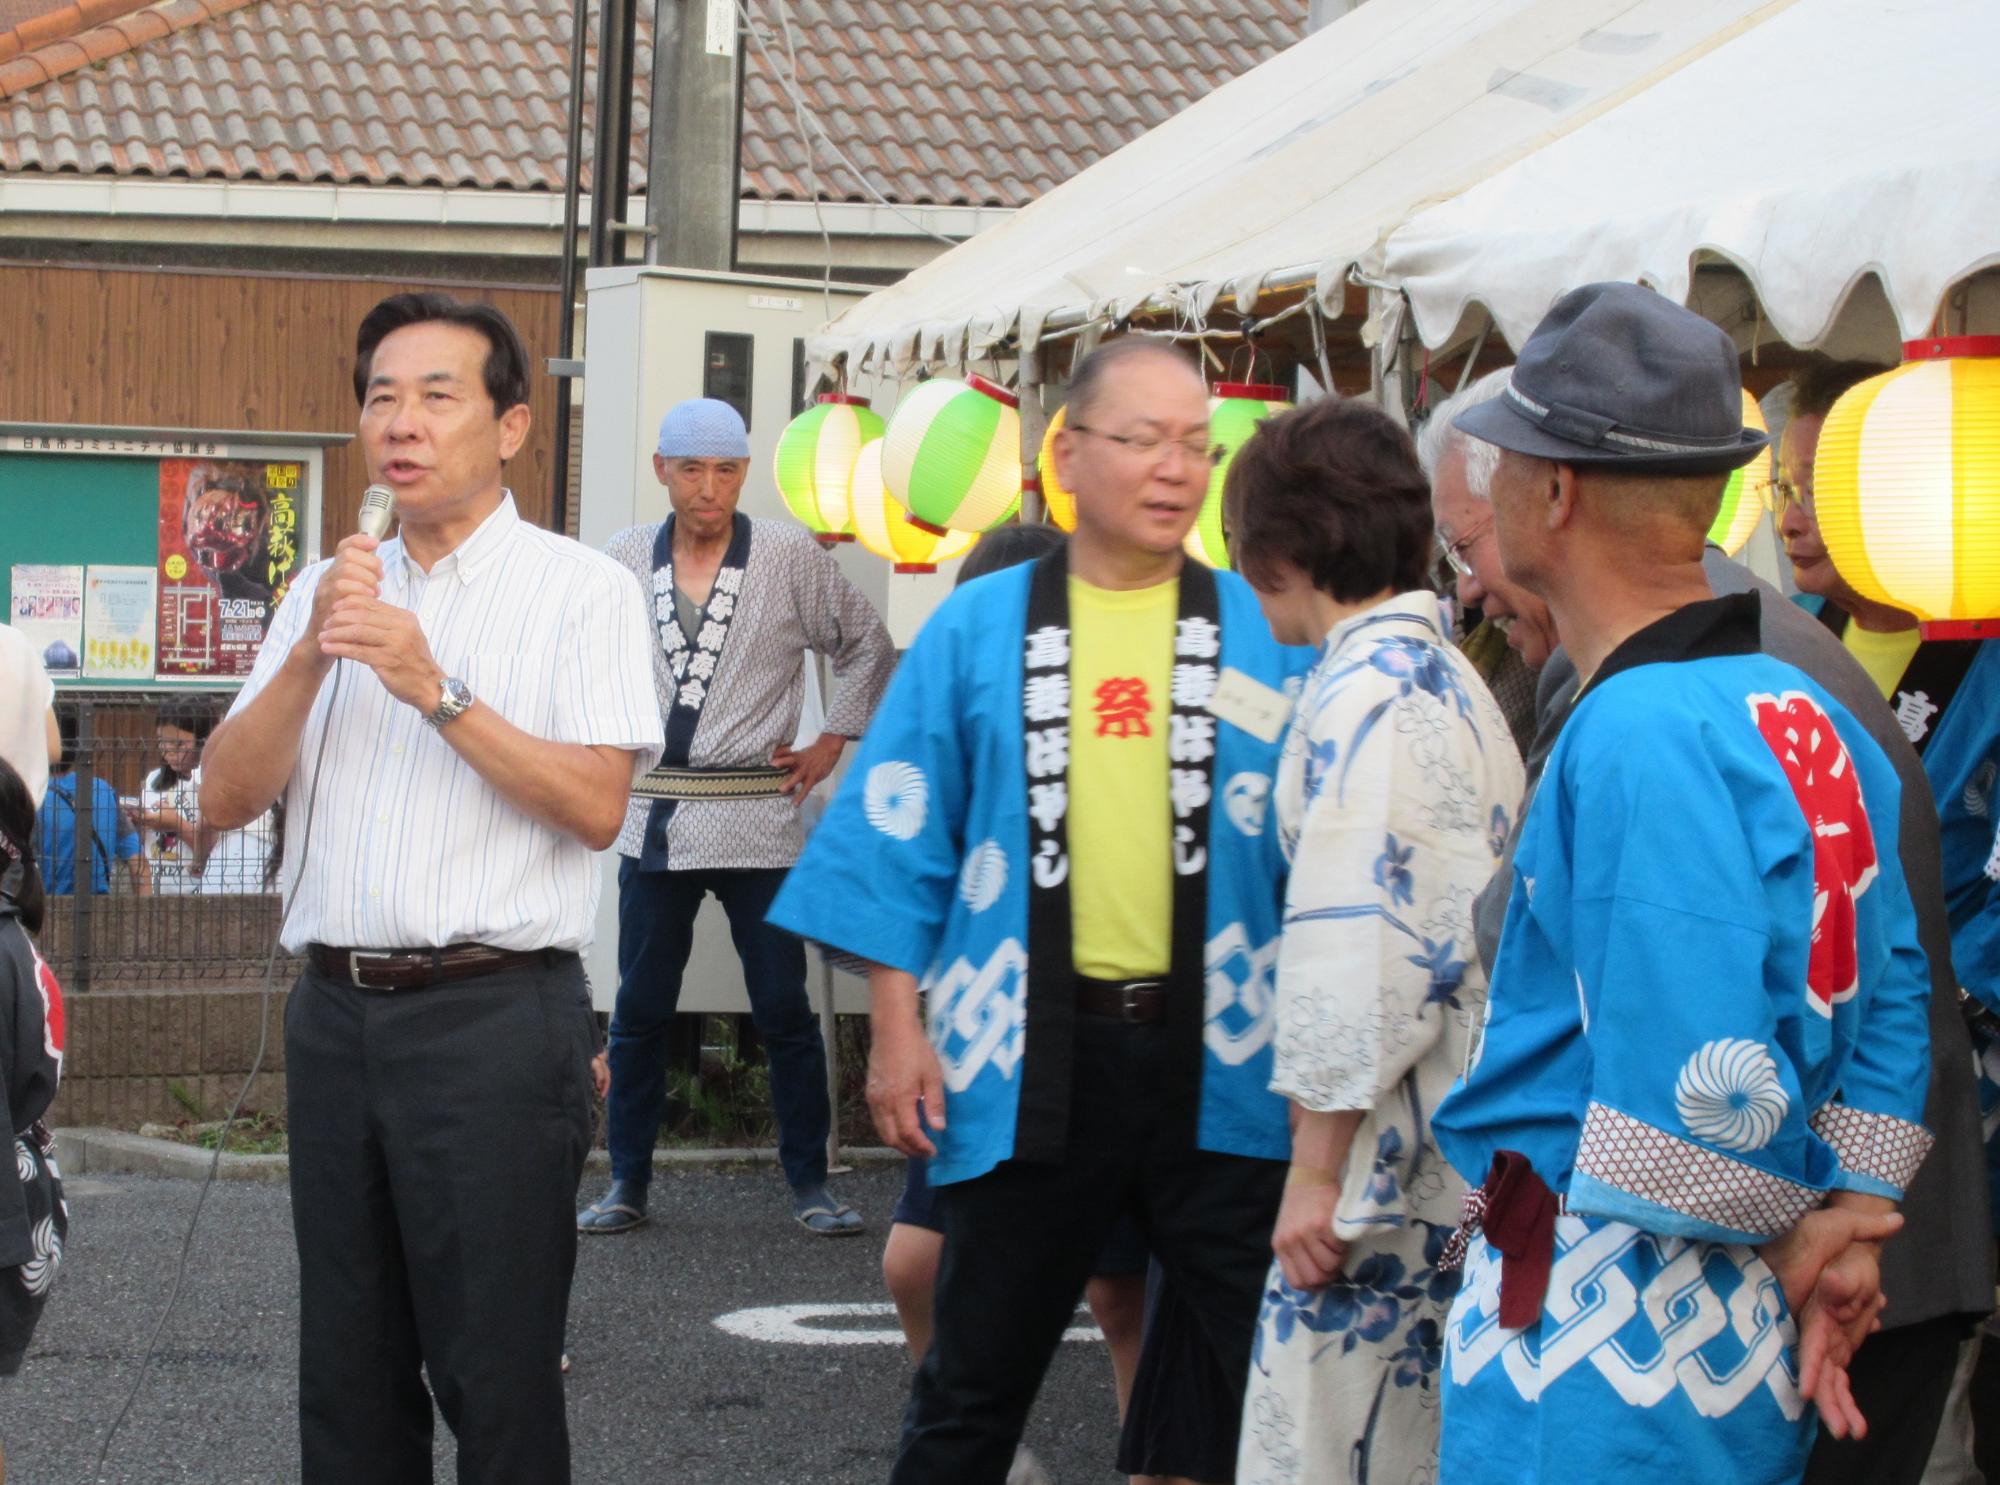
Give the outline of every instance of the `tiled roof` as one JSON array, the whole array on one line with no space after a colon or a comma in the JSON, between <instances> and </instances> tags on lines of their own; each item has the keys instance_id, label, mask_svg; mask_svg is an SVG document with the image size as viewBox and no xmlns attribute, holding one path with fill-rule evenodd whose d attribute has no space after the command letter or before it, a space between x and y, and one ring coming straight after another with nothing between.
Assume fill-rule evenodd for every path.
<instances>
[{"instance_id":1,"label":"tiled roof","mask_svg":"<svg viewBox=\"0 0 2000 1485\"><path fill-rule=\"evenodd\" d=\"M0 171L560 191L567 106L569 7L546 0L405 0L395 5L303 0L0 0L0 86ZM1307 0L1019 0L1011 6L976 6L952 0L789 0L800 87L834 142L895 202L1020 206L1302 35ZM742 188L746 198L805 199L807 191L793 109L759 46L747 44ZM644 140L651 58L650 5L640 4L634 131ZM821 152L821 194L832 200L868 199L852 172ZM774 0L754 0L750 7L781 66L785 55ZM644 188L644 161L635 147L633 188Z\"/></svg>"}]
</instances>

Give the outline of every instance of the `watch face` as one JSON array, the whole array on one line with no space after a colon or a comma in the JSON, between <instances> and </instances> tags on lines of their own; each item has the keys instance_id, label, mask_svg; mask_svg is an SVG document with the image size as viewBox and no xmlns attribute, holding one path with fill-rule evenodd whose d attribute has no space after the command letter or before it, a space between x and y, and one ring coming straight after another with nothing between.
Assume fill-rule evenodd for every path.
<instances>
[{"instance_id":1,"label":"watch face","mask_svg":"<svg viewBox=\"0 0 2000 1485\"><path fill-rule=\"evenodd\" d=\"M469 687L463 680L453 677L445 679L444 686L446 704L456 710L462 710L470 706L473 698Z\"/></svg>"}]
</instances>

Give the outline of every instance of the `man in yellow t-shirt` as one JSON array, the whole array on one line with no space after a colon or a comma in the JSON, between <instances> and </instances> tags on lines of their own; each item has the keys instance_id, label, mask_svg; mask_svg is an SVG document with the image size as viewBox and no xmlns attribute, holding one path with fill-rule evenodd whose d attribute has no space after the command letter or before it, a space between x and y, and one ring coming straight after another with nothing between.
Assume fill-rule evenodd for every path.
<instances>
[{"instance_id":1,"label":"man in yellow t-shirt","mask_svg":"<svg viewBox=\"0 0 2000 1485\"><path fill-rule=\"evenodd\" d=\"M773 908L773 922L871 963L870 1107L884 1140L929 1165L945 1240L932 1303L932 1342L916 1378L892 1485L1001 1485L1038 1386L1113 1224L1131 1215L1173 1283L1173 1315L1149 1321L1118 1462L1124 1472L1219 1481L1233 1476L1244 1389L1289 1148L1284 1102L1269 1092L1273 962L1282 900L1282 856L1264 818L1291 682L1309 666L1312 652L1278 646L1241 577L1186 564L1182 542L1200 512L1212 468L1207 389L1191 362L1171 346L1131 337L1094 351L1075 371L1054 458L1079 515L1065 552L966 584L931 618L902 663L848 779Z\"/></svg>"}]
</instances>

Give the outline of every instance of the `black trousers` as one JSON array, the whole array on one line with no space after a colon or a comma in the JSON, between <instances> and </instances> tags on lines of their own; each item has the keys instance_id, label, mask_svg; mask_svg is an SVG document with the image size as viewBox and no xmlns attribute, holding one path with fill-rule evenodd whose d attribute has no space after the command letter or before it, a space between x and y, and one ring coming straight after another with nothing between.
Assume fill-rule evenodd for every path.
<instances>
[{"instance_id":1,"label":"black trousers","mask_svg":"<svg viewBox=\"0 0 2000 1485\"><path fill-rule=\"evenodd\" d=\"M1918 1485L1937 1439L1963 1340L1971 1333L1971 1317L1948 1316L1881 1331L1865 1340L1848 1372L1855 1400L1869 1427L1866 1439L1836 1440L1822 1429L1810 1456L1803 1485Z\"/></svg>"},{"instance_id":2,"label":"black trousers","mask_svg":"<svg viewBox=\"0 0 2000 1485\"><path fill-rule=\"evenodd\" d=\"M457 1439L460 1485L565 1485L571 1478L560 1355L576 1250L574 1203L590 1136L589 1062L595 1038L580 962L574 954L550 954L547 965L419 990L369 993L309 971L298 980L286 1010L290 1177L300 1274L300 1422L304 1485L429 1485L432 1475L433 1396Z\"/></svg>"},{"instance_id":3,"label":"black trousers","mask_svg":"<svg viewBox=\"0 0 2000 1485\"><path fill-rule=\"evenodd\" d=\"M1079 1017L1067 1155L1059 1165L1006 1161L986 1176L937 1188L945 1239L934 1302L934 1341L914 1381L893 1485L1002 1485L1044 1372L1070 1320L1112 1224L1122 1211L1131 1210L1210 1352L1205 1360L1223 1380L1212 1428L1235 1439L1285 1166L1283 1162L1201 1152L1189 1145L1186 1119L1165 1117L1158 1094L1166 1052L1163 1029ZM1143 1413L1144 1389L1135 1396L1126 1434L1155 1435L1159 1429Z\"/></svg>"}]
</instances>

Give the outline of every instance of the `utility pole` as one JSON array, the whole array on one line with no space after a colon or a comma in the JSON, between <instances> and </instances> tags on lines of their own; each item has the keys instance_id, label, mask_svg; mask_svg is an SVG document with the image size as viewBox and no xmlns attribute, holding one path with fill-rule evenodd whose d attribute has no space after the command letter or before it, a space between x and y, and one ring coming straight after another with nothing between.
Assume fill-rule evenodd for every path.
<instances>
[{"instance_id":1,"label":"utility pole","mask_svg":"<svg viewBox=\"0 0 2000 1485\"><path fill-rule=\"evenodd\" d=\"M740 178L743 53L735 0L655 0L654 56L646 202L648 263L728 272L735 267Z\"/></svg>"}]
</instances>

